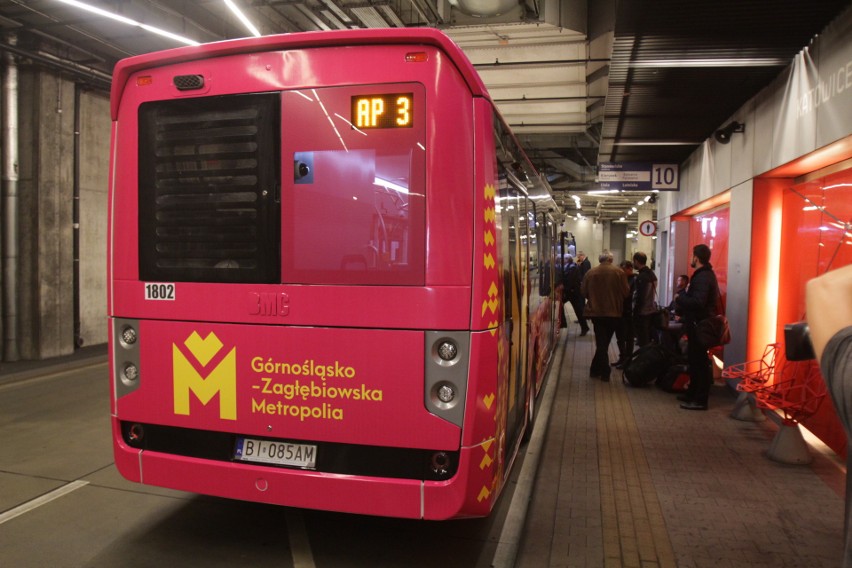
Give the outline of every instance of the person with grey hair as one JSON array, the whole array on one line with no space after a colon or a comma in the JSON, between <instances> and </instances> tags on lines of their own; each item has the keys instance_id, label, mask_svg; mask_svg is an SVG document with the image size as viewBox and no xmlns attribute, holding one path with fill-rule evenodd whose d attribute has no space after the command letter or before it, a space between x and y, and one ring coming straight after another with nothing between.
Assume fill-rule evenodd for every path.
<instances>
[{"instance_id":1,"label":"person with grey hair","mask_svg":"<svg viewBox=\"0 0 852 568\"><path fill-rule=\"evenodd\" d=\"M613 264L613 255L607 250L599 255L600 264L588 271L581 284L581 293L587 300L585 314L592 319L594 328L596 349L590 368L590 377L609 382L611 370L608 354L609 345L620 323L625 301L630 295L630 290L625 272Z\"/></svg>"}]
</instances>

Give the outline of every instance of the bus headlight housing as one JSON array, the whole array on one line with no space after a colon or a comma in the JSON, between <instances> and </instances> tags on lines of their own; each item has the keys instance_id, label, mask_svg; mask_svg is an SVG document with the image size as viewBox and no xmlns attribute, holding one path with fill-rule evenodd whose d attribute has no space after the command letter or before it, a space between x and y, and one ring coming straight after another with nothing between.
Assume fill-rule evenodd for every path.
<instances>
[{"instance_id":1,"label":"bus headlight housing","mask_svg":"<svg viewBox=\"0 0 852 568\"><path fill-rule=\"evenodd\" d=\"M443 341L438 345L436 350L437 354L442 361L451 362L458 356L458 346L451 340L448 339Z\"/></svg>"},{"instance_id":2,"label":"bus headlight housing","mask_svg":"<svg viewBox=\"0 0 852 568\"><path fill-rule=\"evenodd\" d=\"M111 322L112 328L111 334L113 382L116 399L134 391L139 387L141 374L140 358L140 348L141 338L139 320L117 318L113 318Z\"/></svg>"},{"instance_id":3,"label":"bus headlight housing","mask_svg":"<svg viewBox=\"0 0 852 568\"><path fill-rule=\"evenodd\" d=\"M450 332L430 331L425 333L426 349L424 402L428 411L460 427L463 423L469 368L470 332Z\"/></svg>"},{"instance_id":4,"label":"bus headlight housing","mask_svg":"<svg viewBox=\"0 0 852 568\"><path fill-rule=\"evenodd\" d=\"M447 404L451 403L454 399L456 394L454 388L448 384L444 384L438 388L437 395L439 400L444 403Z\"/></svg>"}]
</instances>

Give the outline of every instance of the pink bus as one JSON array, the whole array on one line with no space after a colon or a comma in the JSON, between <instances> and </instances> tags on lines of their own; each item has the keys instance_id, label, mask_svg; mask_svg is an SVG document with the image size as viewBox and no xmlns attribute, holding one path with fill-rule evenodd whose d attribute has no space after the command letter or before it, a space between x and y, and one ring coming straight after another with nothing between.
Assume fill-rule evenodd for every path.
<instances>
[{"instance_id":1,"label":"pink bus","mask_svg":"<svg viewBox=\"0 0 852 568\"><path fill-rule=\"evenodd\" d=\"M108 254L112 425L116 466L124 477L136 482L223 497L298 507L407 518L442 519L488 515L501 491L524 435L531 427L535 400L557 339L554 204L545 181L536 173L501 118L470 62L445 35L430 29L306 33L236 40L131 57L116 65L111 95L112 137Z\"/></svg>"}]
</instances>

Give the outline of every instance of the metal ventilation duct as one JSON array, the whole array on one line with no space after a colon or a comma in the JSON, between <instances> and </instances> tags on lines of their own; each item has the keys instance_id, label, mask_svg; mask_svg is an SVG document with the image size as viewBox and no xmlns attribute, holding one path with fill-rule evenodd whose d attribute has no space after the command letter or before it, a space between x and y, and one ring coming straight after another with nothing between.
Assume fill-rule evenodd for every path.
<instances>
[{"instance_id":1,"label":"metal ventilation duct","mask_svg":"<svg viewBox=\"0 0 852 568\"><path fill-rule=\"evenodd\" d=\"M456 7L465 14L477 17L488 17L500 15L514 8L519 4L518 0L450 0L450 3Z\"/></svg>"}]
</instances>

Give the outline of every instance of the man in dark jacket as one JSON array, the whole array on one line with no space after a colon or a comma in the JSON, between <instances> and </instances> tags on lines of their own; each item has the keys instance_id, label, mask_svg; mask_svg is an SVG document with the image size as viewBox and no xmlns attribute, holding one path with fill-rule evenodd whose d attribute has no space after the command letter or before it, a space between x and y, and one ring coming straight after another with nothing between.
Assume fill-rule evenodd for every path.
<instances>
[{"instance_id":1,"label":"man in dark jacket","mask_svg":"<svg viewBox=\"0 0 852 568\"><path fill-rule=\"evenodd\" d=\"M708 347L701 342L696 331L696 323L717 314L717 300L719 296L719 289L717 279L710 263L711 251L707 245L699 244L694 247L691 266L696 269L686 291L676 297L676 307L682 318L688 341L687 352L687 359L690 382L686 393L678 397L682 401L681 408L692 410L707 410L710 390L713 382L711 361L708 355Z\"/></svg>"},{"instance_id":2,"label":"man in dark jacket","mask_svg":"<svg viewBox=\"0 0 852 568\"><path fill-rule=\"evenodd\" d=\"M591 318L594 326L596 349L590 368L590 377L609 381L611 372L608 351L609 345L622 317L625 299L629 297L630 290L625 272L613 264L613 254L605 250L599 257L600 264L588 272L581 282L581 291L587 300L585 311L586 315Z\"/></svg>"},{"instance_id":3,"label":"man in dark jacket","mask_svg":"<svg viewBox=\"0 0 852 568\"><path fill-rule=\"evenodd\" d=\"M633 312L636 337L636 342L639 347L645 346L651 342L652 323L658 312L656 300L657 282L656 274L647 266L647 255L642 252L636 252L633 256L633 265L637 271L635 281L633 295Z\"/></svg>"},{"instance_id":4,"label":"man in dark jacket","mask_svg":"<svg viewBox=\"0 0 852 568\"><path fill-rule=\"evenodd\" d=\"M623 369L627 361L631 358L634 348L634 326L633 303L633 296L635 288L635 280L634 267L632 262L628 260L624 260L619 266L626 274L630 290L630 294L624 301L624 306L620 323L616 330L616 341L619 353L619 359L611 365L619 369Z\"/></svg>"},{"instance_id":5,"label":"man in dark jacket","mask_svg":"<svg viewBox=\"0 0 852 568\"><path fill-rule=\"evenodd\" d=\"M583 276L581 266L575 263L572 259L566 269L564 281L564 288L566 292L567 301L571 304L581 328L580 336L584 336L589 332L589 327L584 314L584 308L585 300L581 294L580 287ZM572 257L568 256L569 260Z\"/></svg>"}]
</instances>

